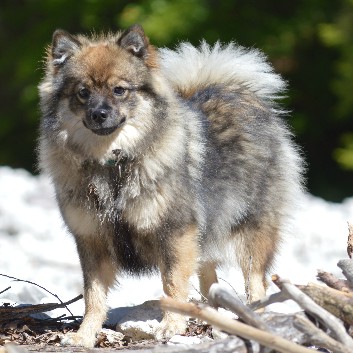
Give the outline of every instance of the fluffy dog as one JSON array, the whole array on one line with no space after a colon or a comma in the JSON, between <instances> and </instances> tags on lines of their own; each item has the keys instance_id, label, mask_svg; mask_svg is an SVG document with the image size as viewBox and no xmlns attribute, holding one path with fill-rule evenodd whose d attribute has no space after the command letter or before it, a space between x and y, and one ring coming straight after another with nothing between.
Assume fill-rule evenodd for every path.
<instances>
[{"instance_id":1,"label":"fluffy dog","mask_svg":"<svg viewBox=\"0 0 353 353\"><path fill-rule=\"evenodd\" d=\"M187 300L189 278L194 272L199 275L201 293L206 296L210 285L217 281L216 268L221 265L239 265L245 278L249 278L247 293L250 302L265 295L267 273L271 267L291 212L301 190L301 159L275 101L285 87L283 80L276 74L259 51L245 49L232 43L226 46L201 44L198 49L185 42L174 51L166 49L158 50L151 45L141 26L135 25L124 31L114 34L87 37L56 30L47 53L45 76L39 87L42 115L39 144L39 162L41 170L49 174L55 187L57 200L65 223L75 239L84 277L85 316L79 331L66 337L63 343L92 347L107 313L106 296L119 274L126 272L133 276L160 270L165 294L181 301ZM185 318L167 311L156 333L156 338L165 339L186 328Z\"/></svg>"}]
</instances>

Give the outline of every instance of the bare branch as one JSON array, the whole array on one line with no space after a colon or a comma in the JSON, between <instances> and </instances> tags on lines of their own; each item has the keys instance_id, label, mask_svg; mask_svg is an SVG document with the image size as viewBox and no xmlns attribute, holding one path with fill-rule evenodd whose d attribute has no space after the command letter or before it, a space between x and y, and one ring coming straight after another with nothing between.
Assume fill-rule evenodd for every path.
<instances>
[{"instance_id":1,"label":"bare branch","mask_svg":"<svg viewBox=\"0 0 353 353\"><path fill-rule=\"evenodd\" d=\"M353 259L343 259L338 262L337 266L341 269L343 274L347 279L349 283L350 287L352 287L353 289Z\"/></svg>"},{"instance_id":2,"label":"bare branch","mask_svg":"<svg viewBox=\"0 0 353 353\"><path fill-rule=\"evenodd\" d=\"M301 315L295 315L293 323L295 327L309 336L311 343L318 346L323 347L336 353L352 353L352 350L344 346L339 342L335 340L319 329L311 322L307 319Z\"/></svg>"},{"instance_id":3,"label":"bare branch","mask_svg":"<svg viewBox=\"0 0 353 353\"><path fill-rule=\"evenodd\" d=\"M8 275L2 274L0 274L0 276L6 277L7 278L12 279L17 282L23 282L31 284L36 286L42 289L56 298L58 299L61 304L64 304L64 302L55 294L51 292L45 288L40 285L37 284L33 282L26 280L19 279ZM72 312L70 310L67 306L63 306L67 309L71 316L73 316Z\"/></svg>"},{"instance_id":4,"label":"bare branch","mask_svg":"<svg viewBox=\"0 0 353 353\"><path fill-rule=\"evenodd\" d=\"M32 305L16 307L0 307L0 322L8 321L9 319L14 320L12 319L17 319L21 317L27 316L31 314L40 313L50 311L58 308L62 308L74 302L83 298L84 296L80 295L64 303L51 303Z\"/></svg>"},{"instance_id":5,"label":"bare branch","mask_svg":"<svg viewBox=\"0 0 353 353\"><path fill-rule=\"evenodd\" d=\"M313 351L284 339L283 338L261 330L231 319L220 314L214 309L203 304L183 303L178 302L170 298L163 298L160 300L162 309L166 311L170 311L198 318L211 324L228 333L238 335L244 338L257 341L262 345L284 353L311 353Z\"/></svg>"},{"instance_id":6,"label":"bare branch","mask_svg":"<svg viewBox=\"0 0 353 353\"><path fill-rule=\"evenodd\" d=\"M318 270L318 272L317 279L323 282L328 286L337 290L345 292L352 292L350 288L349 289L349 284L347 280L339 279L332 274L321 270Z\"/></svg>"},{"instance_id":7,"label":"bare branch","mask_svg":"<svg viewBox=\"0 0 353 353\"><path fill-rule=\"evenodd\" d=\"M352 259L353 251L353 226L349 221L348 223L348 227L349 233L347 243L347 253L350 259Z\"/></svg>"},{"instance_id":8,"label":"bare branch","mask_svg":"<svg viewBox=\"0 0 353 353\"><path fill-rule=\"evenodd\" d=\"M261 299L250 304L249 307L252 310L257 310L265 307L271 304L283 302L287 300L291 299L287 294L282 291L281 291L279 292L278 292L262 298Z\"/></svg>"},{"instance_id":9,"label":"bare branch","mask_svg":"<svg viewBox=\"0 0 353 353\"><path fill-rule=\"evenodd\" d=\"M315 283L310 283L307 285L298 285L297 287L312 299L314 300L314 302L329 312L349 325L353 325L353 292L348 292L350 293L339 291L329 287L319 285Z\"/></svg>"},{"instance_id":10,"label":"bare branch","mask_svg":"<svg viewBox=\"0 0 353 353\"><path fill-rule=\"evenodd\" d=\"M215 283L210 287L209 294L209 300L211 305L215 307L222 307L231 311L239 316L246 323L252 326L260 329L266 331L270 332L271 331L267 325L260 319L260 317L245 305L227 289L223 287L217 283Z\"/></svg>"},{"instance_id":11,"label":"bare branch","mask_svg":"<svg viewBox=\"0 0 353 353\"><path fill-rule=\"evenodd\" d=\"M353 339L346 333L345 329L338 319L335 316L328 312L317 304L308 296L304 293L298 288L287 280L283 280L277 275L272 275L272 281L283 291L284 291L306 311L313 315L315 317L324 325L331 330L333 335L337 338L337 340L348 347L353 347Z\"/></svg>"},{"instance_id":12,"label":"bare branch","mask_svg":"<svg viewBox=\"0 0 353 353\"><path fill-rule=\"evenodd\" d=\"M4 289L5 290L0 291L0 295L1 294L5 292L11 288L11 286L8 287Z\"/></svg>"}]
</instances>

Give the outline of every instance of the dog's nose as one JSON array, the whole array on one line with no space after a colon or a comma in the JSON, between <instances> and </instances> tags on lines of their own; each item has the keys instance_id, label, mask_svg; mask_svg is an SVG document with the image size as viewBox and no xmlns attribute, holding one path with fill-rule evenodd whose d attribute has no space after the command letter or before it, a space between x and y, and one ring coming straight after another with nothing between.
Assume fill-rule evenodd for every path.
<instances>
[{"instance_id":1,"label":"dog's nose","mask_svg":"<svg viewBox=\"0 0 353 353\"><path fill-rule=\"evenodd\" d=\"M91 116L93 121L99 123L103 123L108 117L108 111L104 109L95 109L97 110L93 110Z\"/></svg>"}]
</instances>

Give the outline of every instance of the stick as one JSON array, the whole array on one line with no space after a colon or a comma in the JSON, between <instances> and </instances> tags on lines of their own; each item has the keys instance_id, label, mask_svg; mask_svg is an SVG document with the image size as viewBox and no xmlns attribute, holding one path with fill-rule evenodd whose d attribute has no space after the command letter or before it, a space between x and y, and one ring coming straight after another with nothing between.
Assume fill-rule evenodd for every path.
<instances>
[{"instance_id":1,"label":"stick","mask_svg":"<svg viewBox=\"0 0 353 353\"><path fill-rule=\"evenodd\" d=\"M348 281L347 280L339 279L331 273L326 272L321 270L318 270L317 279L321 281L330 287L344 292L352 292L352 291L349 287Z\"/></svg>"},{"instance_id":2,"label":"stick","mask_svg":"<svg viewBox=\"0 0 353 353\"><path fill-rule=\"evenodd\" d=\"M353 288L353 259L342 259L344 260L340 260L337 265L340 269L341 268L343 274L347 279L349 283L349 286Z\"/></svg>"},{"instance_id":3,"label":"stick","mask_svg":"<svg viewBox=\"0 0 353 353\"><path fill-rule=\"evenodd\" d=\"M306 311L313 315L315 317L323 324L332 331L333 335L337 338L337 340L348 347L353 347L353 339L348 335L338 319L333 315L322 308L317 304L308 296L305 294L298 288L287 280L283 280L277 275L273 275L272 280L280 289L284 291Z\"/></svg>"},{"instance_id":4,"label":"stick","mask_svg":"<svg viewBox=\"0 0 353 353\"><path fill-rule=\"evenodd\" d=\"M70 304L84 297L80 295L64 303L52 303L32 305L27 306L15 307L0 307L0 322L6 321L10 319L15 319L27 316L31 314L42 312L50 311L59 308L65 307Z\"/></svg>"},{"instance_id":5,"label":"stick","mask_svg":"<svg viewBox=\"0 0 353 353\"><path fill-rule=\"evenodd\" d=\"M269 332L271 331L267 325L260 319L260 317L245 305L227 289L223 287L217 283L215 283L210 287L209 294L209 300L211 305L215 307L222 307L231 311L239 316L247 324L262 330Z\"/></svg>"},{"instance_id":6,"label":"stick","mask_svg":"<svg viewBox=\"0 0 353 353\"><path fill-rule=\"evenodd\" d=\"M265 307L271 304L276 303L283 302L290 299L287 294L282 291L275 293L262 298L261 299L250 304L249 307L252 310L257 310Z\"/></svg>"},{"instance_id":7,"label":"stick","mask_svg":"<svg viewBox=\"0 0 353 353\"><path fill-rule=\"evenodd\" d=\"M64 304L62 300L55 294L51 292L45 288L33 282L26 280L19 279L14 277L3 274L0 274L0 276L6 277L12 279L17 282L17 281L22 282L28 283L36 286L42 289L47 292L53 296L58 299L61 304ZM72 317L73 315L71 311L70 311L68 307L65 306L65 307L69 312Z\"/></svg>"},{"instance_id":8,"label":"stick","mask_svg":"<svg viewBox=\"0 0 353 353\"><path fill-rule=\"evenodd\" d=\"M160 300L162 310L175 312L181 314L189 316L196 317L209 323L228 333L238 335L246 339L254 340L265 346L284 353L312 353L312 350L305 348L283 338L247 325L224 316L219 313L214 309L202 304L197 305L192 303L181 303L167 297Z\"/></svg>"},{"instance_id":9,"label":"stick","mask_svg":"<svg viewBox=\"0 0 353 353\"><path fill-rule=\"evenodd\" d=\"M315 283L310 283L304 286L298 285L297 287L308 296L317 304L329 312L349 325L353 325L353 292L344 292L339 290L324 286L319 285Z\"/></svg>"},{"instance_id":10,"label":"stick","mask_svg":"<svg viewBox=\"0 0 353 353\"><path fill-rule=\"evenodd\" d=\"M347 242L347 253L350 259L352 259L353 251L353 225L349 222L348 221L348 226L349 234Z\"/></svg>"},{"instance_id":11,"label":"stick","mask_svg":"<svg viewBox=\"0 0 353 353\"><path fill-rule=\"evenodd\" d=\"M0 291L0 295L1 294L5 292L11 288L11 286L8 287L4 289L5 290Z\"/></svg>"},{"instance_id":12,"label":"stick","mask_svg":"<svg viewBox=\"0 0 353 353\"><path fill-rule=\"evenodd\" d=\"M349 348L344 346L339 342L333 339L321 330L319 329L311 322L303 316L298 314L294 316L293 323L295 327L310 337L310 343L318 346L323 347L336 353L353 353L353 351Z\"/></svg>"}]
</instances>

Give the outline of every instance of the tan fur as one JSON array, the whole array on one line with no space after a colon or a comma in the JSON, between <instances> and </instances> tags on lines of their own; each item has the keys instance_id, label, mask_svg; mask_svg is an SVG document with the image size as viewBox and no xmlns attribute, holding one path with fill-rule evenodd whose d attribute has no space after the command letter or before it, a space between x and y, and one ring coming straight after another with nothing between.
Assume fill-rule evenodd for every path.
<instances>
[{"instance_id":1,"label":"tan fur","mask_svg":"<svg viewBox=\"0 0 353 353\"><path fill-rule=\"evenodd\" d=\"M249 302L261 298L267 289L266 276L271 268L289 217L301 190L301 160L289 132L272 102L285 86L282 79L275 74L259 52L246 50L233 44L223 47L218 43L213 48L202 42L200 49L184 43L176 51L158 50L151 45L141 26L135 25L125 31L107 35L75 36L61 30L54 32L52 45L47 52L46 74L40 86L42 118L39 146L39 162L41 169L49 174L52 179L61 213L76 242L84 279L85 316L78 333L65 336L63 343L91 348L107 314L106 297L118 274L142 275L160 271L165 294L179 301L187 301L190 275L198 274L201 294L207 297L210 286L217 281L216 269L221 266L240 266L243 273ZM156 332L156 339L166 340L175 334L185 333L186 321L182 316L167 312Z\"/></svg>"},{"instance_id":2,"label":"tan fur","mask_svg":"<svg viewBox=\"0 0 353 353\"><path fill-rule=\"evenodd\" d=\"M175 263L171 266L167 266L164 262L160 262L160 267L164 293L174 299L180 301L186 301L188 297L189 287L189 280L191 275L195 273L197 266L197 259L199 255L198 242L198 230L196 226L191 226L182 234L177 234L177 241L174 245L174 255L176 259ZM175 332L181 332L185 331L186 325L185 318L181 315L169 312L166 312L162 321L156 333L157 339L163 339L163 337L168 337Z\"/></svg>"},{"instance_id":3,"label":"tan fur","mask_svg":"<svg viewBox=\"0 0 353 353\"><path fill-rule=\"evenodd\" d=\"M198 276L199 278L200 287L200 291L202 296L202 300L207 300L209 292L209 290L212 284L217 283L218 283L218 280L216 270L217 264L212 262L201 262L199 266Z\"/></svg>"}]
</instances>

